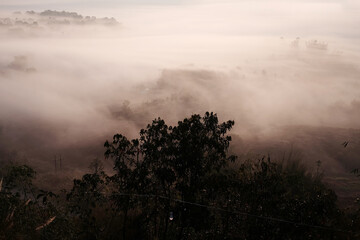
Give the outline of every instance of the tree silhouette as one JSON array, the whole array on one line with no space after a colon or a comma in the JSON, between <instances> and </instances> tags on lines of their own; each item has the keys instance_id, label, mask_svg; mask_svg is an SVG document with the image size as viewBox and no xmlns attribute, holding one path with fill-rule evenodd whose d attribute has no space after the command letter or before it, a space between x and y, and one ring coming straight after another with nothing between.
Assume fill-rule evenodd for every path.
<instances>
[{"instance_id":1,"label":"tree silhouette","mask_svg":"<svg viewBox=\"0 0 360 240\"><path fill-rule=\"evenodd\" d=\"M120 134L114 134L112 141L105 141L105 158L113 161L113 171L105 172L100 160L96 159L90 163L91 172L83 175L80 179L74 179L72 190L58 194L36 189L32 183L36 172L27 165L18 165L9 167L2 181L0 192L0 239L181 239L358 239L359 211L348 213L338 208L336 194L323 184L319 171L314 176L308 173L296 163L283 165L273 160L269 156L258 159L250 159L232 164L237 158L227 153L232 138L228 134L234 124L233 120L220 123L216 114L207 112L202 116L196 114L179 122L174 126L169 126L160 118L154 120L145 128L140 130L139 138L130 140Z\"/></svg>"},{"instance_id":2,"label":"tree silhouette","mask_svg":"<svg viewBox=\"0 0 360 240\"><path fill-rule=\"evenodd\" d=\"M235 156L227 156L227 151L232 137L225 135L235 123L230 121L219 124L217 115L207 112L203 117L195 115L178 122L177 126L167 126L164 120L159 118L140 131L140 138L130 141L120 134L114 135L112 143L105 142L106 151L105 156L113 159L116 173L111 179L116 184L118 193L127 193L146 194L154 196L154 200L147 203L143 201L137 202L144 208L145 224L150 235L166 238L168 229L170 210L175 215L180 227L180 236L184 228L191 225L200 228L204 225L203 218L198 218L198 214L205 214L192 207L182 208L173 204L169 199L179 197L184 201L196 201L207 185L205 183L208 175L218 172L230 161L235 161ZM129 196L119 194L116 200L120 209L124 210L124 230L129 204ZM167 199L157 197L157 196L166 197ZM131 207L137 206L133 204Z\"/></svg>"}]
</instances>

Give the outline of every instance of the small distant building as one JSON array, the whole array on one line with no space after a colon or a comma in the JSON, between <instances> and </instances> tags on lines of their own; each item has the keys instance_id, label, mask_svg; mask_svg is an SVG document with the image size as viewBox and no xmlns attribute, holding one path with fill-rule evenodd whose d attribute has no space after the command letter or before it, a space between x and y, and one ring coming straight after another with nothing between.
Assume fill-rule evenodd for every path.
<instances>
[{"instance_id":1,"label":"small distant building","mask_svg":"<svg viewBox=\"0 0 360 240\"><path fill-rule=\"evenodd\" d=\"M328 46L328 44L324 42L322 42L315 40L311 40L306 42L306 47L310 49L327 50Z\"/></svg>"}]
</instances>

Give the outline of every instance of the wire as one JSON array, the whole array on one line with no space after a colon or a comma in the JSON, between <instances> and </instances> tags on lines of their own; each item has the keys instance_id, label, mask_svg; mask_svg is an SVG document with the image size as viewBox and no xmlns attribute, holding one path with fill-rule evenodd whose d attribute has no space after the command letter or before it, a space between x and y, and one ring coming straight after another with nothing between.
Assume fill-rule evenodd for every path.
<instances>
[{"instance_id":1,"label":"wire","mask_svg":"<svg viewBox=\"0 0 360 240\"><path fill-rule=\"evenodd\" d=\"M315 228L323 230L328 230L332 231L345 233L350 234L360 234L360 232L355 232L338 229L325 226L317 225L313 225L304 223L300 223L284 219L273 217L269 217L257 215L239 211L233 211L208 205L202 204L186 201L180 199L172 198L164 196L151 194L140 194L122 193L118 193L115 195L127 196L131 197L132 196L136 197L151 198L159 198L181 203L210 209L238 215L240 215L266 220L277 222L286 223L298 226L313 228Z\"/></svg>"}]
</instances>

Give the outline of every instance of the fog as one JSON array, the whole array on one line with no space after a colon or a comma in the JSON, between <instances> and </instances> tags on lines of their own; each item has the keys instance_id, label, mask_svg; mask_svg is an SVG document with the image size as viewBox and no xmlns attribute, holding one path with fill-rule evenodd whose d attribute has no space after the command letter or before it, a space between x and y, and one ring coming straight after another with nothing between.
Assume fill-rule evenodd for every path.
<instances>
[{"instance_id":1,"label":"fog","mask_svg":"<svg viewBox=\"0 0 360 240\"><path fill-rule=\"evenodd\" d=\"M103 157L103 142L119 132L131 138L155 118L160 117L172 124L192 114L210 111L217 112L221 120L235 119L234 138L234 151L244 155L253 152L276 155L298 149L311 167L320 156L328 173L347 172L358 165L360 116L360 47L359 43L360 7L357 1L325 1L232 1L220 2L216 1L174 2L165 5L161 0L150 4L106 1L103 5L95 1L87 6L76 3L49 4L58 12L43 12L49 8L40 1L22 5L20 0L1 4L0 47L0 157L5 161L12 158L35 165L41 171L53 170L53 156L61 153L64 157L65 167L73 170L86 168L94 157ZM351 141L347 149L340 144L345 141Z\"/></svg>"}]
</instances>

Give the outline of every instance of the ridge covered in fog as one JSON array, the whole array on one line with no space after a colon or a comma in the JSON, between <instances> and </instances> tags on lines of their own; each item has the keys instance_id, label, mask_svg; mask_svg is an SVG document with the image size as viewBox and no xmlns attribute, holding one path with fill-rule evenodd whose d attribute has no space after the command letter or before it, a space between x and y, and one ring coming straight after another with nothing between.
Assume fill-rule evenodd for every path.
<instances>
[{"instance_id":1,"label":"ridge covered in fog","mask_svg":"<svg viewBox=\"0 0 360 240\"><path fill-rule=\"evenodd\" d=\"M0 18L0 26L39 26L55 24L63 24L68 25L75 24L84 25L91 24L112 25L116 25L120 23L116 19L112 17L110 18L106 17L102 18L97 18L94 16L83 16L75 12L58 11L48 10L42 11L44 12L27 11L24 13L18 12L14 12L11 17L4 18Z\"/></svg>"},{"instance_id":2,"label":"ridge covered in fog","mask_svg":"<svg viewBox=\"0 0 360 240\"><path fill-rule=\"evenodd\" d=\"M30 37L49 36L48 33L59 35L70 32L73 35L79 27L85 28L86 27L104 27L102 26L115 27L121 25L114 17L108 17L98 18L94 16L83 16L75 12L48 10L46 10L41 12L27 11L23 13L18 11L11 14L5 17L0 17L0 31L7 35L9 37ZM96 31L99 29L89 29L88 30Z\"/></svg>"}]
</instances>

